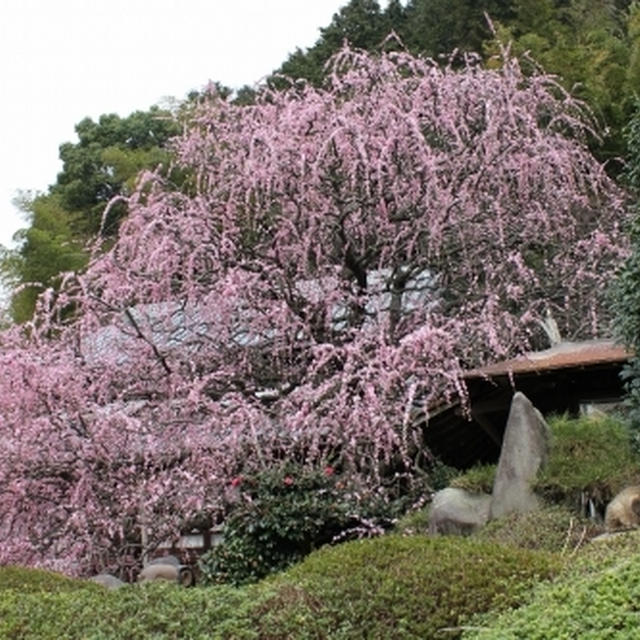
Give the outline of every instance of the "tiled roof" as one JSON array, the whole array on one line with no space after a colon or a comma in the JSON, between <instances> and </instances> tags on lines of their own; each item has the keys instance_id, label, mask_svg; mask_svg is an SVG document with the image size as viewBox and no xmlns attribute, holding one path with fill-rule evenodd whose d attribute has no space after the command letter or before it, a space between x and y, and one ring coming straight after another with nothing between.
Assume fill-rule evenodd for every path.
<instances>
[{"instance_id":1,"label":"tiled roof","mask_svg":"<svg viewBox=\"0 0 640 640\"><path fill-rule=\"evenodd\" d=\"M581 367L607 363L625 362L633 356L632 352L612 340L594 340L582 342L563 342L546 350L529 353L515 359L499 362L469 371L465 375L466 379L493 377L515 374L535 373L545 371L568 368Z\"/></svg>"},{"instance_id":2,"label":"tiled roof","mask_svg":"<svg viewBox=\"0 0 640 640\"><path fill-rule=\"evenodd\" d=\"M577 412L583 403L614 402L621 399L624 393L620 372L624 364L634 354L612 340L596 340L584 342L565 342L543 351L529 353L517 358L491 364L465 373L468 394L469 410L465 412L458 402L430 410L424 429L424 443L431 452L446 464L463 469L478 463L496 462L500 451L500 445L514 391L522 391L544 415Z\"/></svg>"}]
</instances>

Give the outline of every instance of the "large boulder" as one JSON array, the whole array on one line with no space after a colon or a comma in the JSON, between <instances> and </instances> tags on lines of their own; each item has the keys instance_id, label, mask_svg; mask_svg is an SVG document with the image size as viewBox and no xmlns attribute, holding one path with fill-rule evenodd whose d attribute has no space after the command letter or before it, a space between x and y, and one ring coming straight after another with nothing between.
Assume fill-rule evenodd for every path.
<instances>
[{"instance_id":1,"label":"large boulder","mask_svg":"<svg viewBox=\"0 0 640 640\"><path fill-rule=\"evenodd\" d=\"M449 487L437 492L434 496L431 506L429 518L429 533L433 535L438 534L446 534L469 535L488 522L491 496L481 493L472 493L462 489Z\"/></svg>"},{"instance_id":2,"label":"large boulder","mask_svg":"<svg viewBox=\"0 0 640 640\"><path fill-rule=\"evenodd\" d=\"M492 492L489 516L490 520L514 512L524 513L539 508L539 499L531 489L539 469L546 463L549 446L549 428L542 415L522 392L516 392L513 397L503 441Z\"/></svg>"},{"instance_id":3,"label":"large boulder","mask_svg":"<svg viewBox=\"0 0 640 640\"><path fill-rule=\"evenodd\" d=\"M179 567L172 564L149 564L142 569L138 576L138 582L143 582L155 580L163 580L177 582L179 574Z\"/></svg>"}]
</instances>

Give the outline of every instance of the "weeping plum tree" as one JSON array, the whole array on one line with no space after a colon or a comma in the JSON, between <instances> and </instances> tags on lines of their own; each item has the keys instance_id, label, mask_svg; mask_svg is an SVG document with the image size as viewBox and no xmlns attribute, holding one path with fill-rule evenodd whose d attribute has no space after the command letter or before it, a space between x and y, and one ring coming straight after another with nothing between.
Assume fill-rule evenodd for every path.
<instances>
[{"instance_id":1,"label":"weeping plum tree","mask_svg":"<svg viewBox=\"0 0 640 640\"><path fill-rule=\"evenodd\" d=\"M216 517L234 497L241 476L288 458L309 466L329 464L374 489L389 470L410 472L424 455L416 414L465 393L461 370L545 344L538 322L550 310L567 339L607 334L609 323L599 295L627 250L619 229L624 217L624 198L583 144L590 122L580 106L546 75L523 76L517 60L506 57L498 70L484 70L473 58L449 68L396 51L376 57L346 48L333 58L329 82L322 90L295 82L287 91L262 93L254 105L240 108L212 95L173 144L176 161L187 179L178 190L159 173L141 174L115 247L94 257L84 275L68 274L60 292L43 294L33 323L3 334L0 355L0 562L42 564L79 572L129 560L142 539L151 546L197 517Z\"/></svg>"}]
</instances>

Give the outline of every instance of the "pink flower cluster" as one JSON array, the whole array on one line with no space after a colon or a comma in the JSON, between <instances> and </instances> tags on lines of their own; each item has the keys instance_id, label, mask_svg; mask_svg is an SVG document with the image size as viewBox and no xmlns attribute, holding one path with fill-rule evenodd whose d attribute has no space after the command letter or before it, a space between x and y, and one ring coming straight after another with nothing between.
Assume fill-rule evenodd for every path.
<instances>
[{"instance_id":1,"label":"pink flower cluster","mask_svg":"<svg viewBox=\"0 0 640 640\"><path fill-rule=\"evenodd\" d=\"M239 107L217 97L193 110L183 135L172 142L178 183L154 173L142 174L127 203L129 212L114 246L98 252L83 275L66 274L60 293L43 295L33 324L0 335L0 563L56 565L80 573L125 563L138 552L142 538L152 545L173 535L197 513L214 519L224 512L230 487L239 487L247 476L285 457L319 465L328 477L335 472L328 460L374 486L381 468L405 460L423 444L415 412L465 395L461 369L506 357L545 341L538 322L550 309L564 337L584 338L607 332L608 315L600 294L628 249L621 230L625 220L624 198L582 142L591 125L579 106L549 76L524 76L516 59L506 59L497 69L486 69L471 61L454 69L397 52L372 56L346 48L334 58L329 84L321 89L297 84L287 92L264 91L253 106Z\"/></svg>"}]
</instances>

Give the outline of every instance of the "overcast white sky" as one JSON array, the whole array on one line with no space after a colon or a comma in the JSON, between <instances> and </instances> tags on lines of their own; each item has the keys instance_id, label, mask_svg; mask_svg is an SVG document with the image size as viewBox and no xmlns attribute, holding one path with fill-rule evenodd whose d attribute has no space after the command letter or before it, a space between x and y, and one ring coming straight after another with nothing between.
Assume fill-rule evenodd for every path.
<instances>
[{"instance_id":1,"label":"overcast white sky","mask_svg":"<svg viewBox=\"0 0 640 640\"><path fill-rule=\"evenodd\" d=\"M57 157L60 143L75 140L74 125L87 116L97 119L100 114L114 112L124 116L138 109L145 110L165 97L183 98L192 89L200 89L211 79L235 88L255 83L279 66L297 46L304 48L313 45L319 36L319 28L329 24L334 13L349 0L147 0L0 0L0 68L2 93L0 101L0 244L8 246L15 231L26 224L11 203L18 190L46 190L62 167Z\"/></svg>"}]
</instances>

